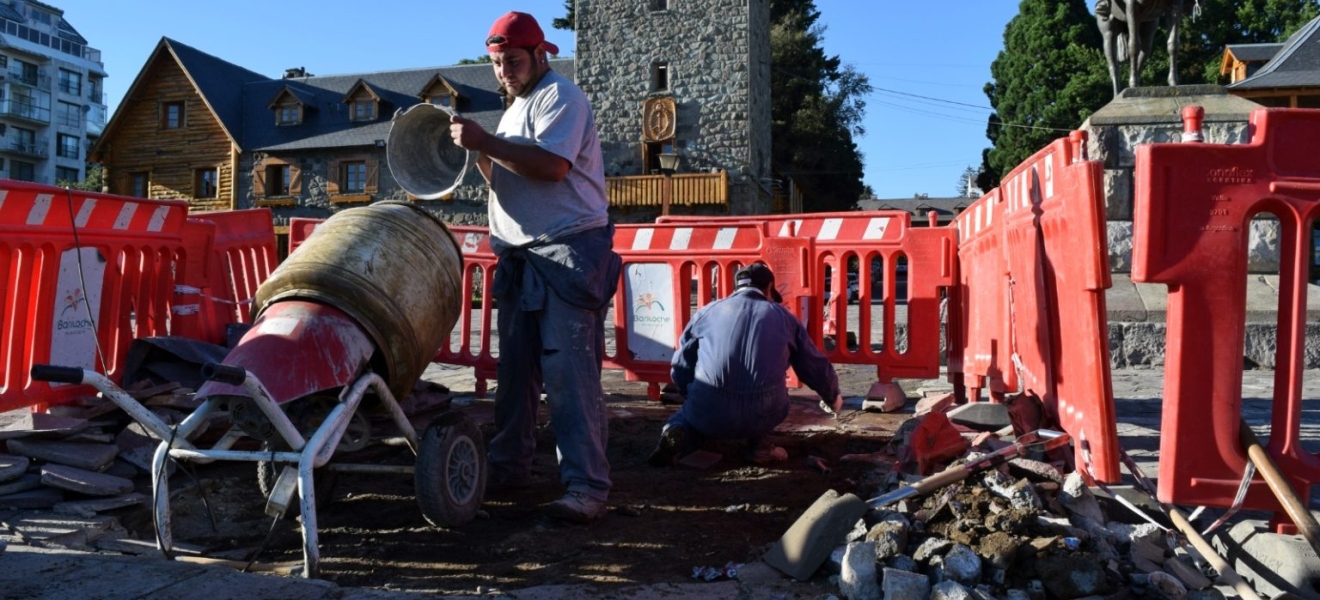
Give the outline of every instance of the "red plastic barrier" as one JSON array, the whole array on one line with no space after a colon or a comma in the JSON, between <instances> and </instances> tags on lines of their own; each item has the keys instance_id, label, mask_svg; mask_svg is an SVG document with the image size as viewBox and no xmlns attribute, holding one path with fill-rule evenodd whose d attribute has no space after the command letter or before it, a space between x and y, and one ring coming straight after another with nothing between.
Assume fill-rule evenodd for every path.
<instances>
[{"instance_id":1,"label":"red plastic barrier","mask_svg":"<svg viewBox=\"0 0 1320 600\"><path fill-rule=\"evenodd\" d=\"M492 350L493 317L494 303L491 291L497 258L491 248L488 229L484 227L468 226L449 226L458 243L463 256L462 297L477 302L479 288L479 310L476 315L479 325L479 329L474 329L474 309L464 309L448 345L440 349L434 358L435 362L473 367L476 380L475 392L477 396L484 396L487 390L487 381L495 378L498 360Z\"/></svg>"},{"instance_id":2,"label":"red plastic barrier","mask_svg":"<svg viewBox=\"0 0 1320 600\"><path fill-rule=\"evenodd\" d=\"M288 253L291 254L314 232L316 226L323 222L326 219L316 218L306 218L294 217L289 219L288 244Z\"/></svg>"},{"instance_id":3,"label":"red plastic barrier","mask_svg":"<svg viewBox=\"0 0 1320 600\"><path fill-rule=\"evenodd\" d=\"M734 275L739 267L763 259L776 271L777 287L790 310L800 309L809 282L806 265L812 249L809 239L767 238L762 224L729 221L711 225L691 224L619 225L616 230L614 249L623 259L623 280L614 300L615 349L606 359L607 367L624 369L627 380L648 382L648 396L658 400L660 383L669 382L670 362L682 332L696 310L717 298L726 297L734 291Z\"/></svg>"},{"instance_id":4,"label":"red plastic barrier","mask_svg":"<svg viewBox=\"0 0 1320 600\"><path fill-rule=\"evenodd\" d=\"M173 309L174 321L171 328L173 334L223 345L227 340L226 328L229 324L250 322L252 297L277 264L276 244L270 209L211 212L189 218L185 227L186 261L175 288L176 298Z\"/></svg>"},{"instance_id":5,"label":"red plastic barrier","mask_svg":"<svg viewBox=\"0 0 1320 600\"><path fill-rule=\"evenodd\" d=\"M78 396L95 393L94 388L33 381L29 375L32 364L54 364L98 370L116 381L122 376L122 361L133 338L166 334L176 266L183 249L182 235L188 204L177 201L157 201L70 190L3 179L0 183L0 280L3 284L0 329L0 410L59 403Z\"/></svg>"},{"instance_id":6,"label":"red plastic barrier","mask_svg":"<svg viewBox=\"0 0 1320 600\"><path fill-rule=\"evenodd\" d=\"M1010 278L1006 303L1011 348L1015 353L1019 388L1040 397L1048 413L1074 438L1078 469L1098 481L1116 483L1121 480L1116 417L1109 368L1108 329L1105 290L1112 287L1108 265L1108 246L1104 205L1102 163L1084 160L1085 133L1079 131L1046 147L1009 174L1000 188L1005 198L1003 220L1005 260Z\"/></svg>"},{"instance_id":7,"label":"red plastic barrier","mask_svg":"<svg viewBox=\"0 0 1320 600\"><path fill-rule=\"evenodd\" d=\"M876 364L878 380L887 382L897 377L922 378L938 376L940 361L940 308L942 291L953 283L955 256L955 232L944 228L912 228L910 214L904 211L863 211L785 215L710 217L686 216L664 216L656 222L723 224L746 222L764 224L772 239L803 238L812 240L808 301L811 307L801 310L816 343L825 349L824 338L829 335L837 341L826 352L833 363ZM855 261L858 266L858 323L855 348L847 344L849 327L846 298L848 264ZM907 323L907 346L899 351L896 332L898 305L905 304ZM875 298L872 264L879 266L883 285L881 297ZM904 280L907 293L899 293L898 280ZM877 299L881 308L877 320L873 306ZM872 348L872 340L879 341L881 348Z\"/></svg>"},{"instance_id":8,"label":"red plastic barrier","mask_svg":"<svg viewBox=\"0 0 1320 600\"><path fill-rule=\"evenodd\" d=\"M952 295L951 325L957 345L951 345L950 378L971 389L973 399L986 387L996 401L1007 393L1028 392L1041 399L1050 419L1074 437L1078 470L1100 482L1120 481L1117 429L1110 376L1105 291L1110 285L1102 187L1102 164L1083 159L1084 132L1076 132L1068 139L1057 140L1008 173L1000 187L978 200L953 222L959 233L959 284Z\"/></svg>"},{"instance_id":9,"label":"red plastic barrier","mask_svg":"<svg viewBox=\"0 0 1320 600\"><path fill-rule=\"evenodd\" d=\"M1281 257L1274 398L1268 450L1305 504L1312 484L1320 483L1320 460L1301 446L1302 382L1305 353L1306 304L1311 228L1320 215L1320 154L1315 151L1315 140L1320 139L1320 110L1264 109L1251 113L1251 142L1243 145L1193 144L1150 144L1139 146L1136 154L1133 281L1168 284L1167 337L1158 493L1160 501L1224 507L1230 505L1248 460L1239 440L1246 305L1247 253L1250 219L1264 212L1276 216L1281 228ZM1277 525L1281 507L1258 475L1252 483L1243 507L1275 511Z\"/></svg>"},{"instance_id":10,"label":"red plastic barrier","mask_svg":"<svg viewBox=\"0 0 1320 600\"><path fill-rule=\"evenodd\" d=\"M951 382L971 390L971 399L977 400L981 389L988 389L993 398L1001 399L1006 392L1016 389L1016 380L1009 350L1010 340L1006 300L1009 279L1002 238L1002 227L1004 204L1001 188L982 196L956 217L950 227L958 232L958 259L956 284L949 294L948 321L948 369Z\"/></svg>"}]
</instances>

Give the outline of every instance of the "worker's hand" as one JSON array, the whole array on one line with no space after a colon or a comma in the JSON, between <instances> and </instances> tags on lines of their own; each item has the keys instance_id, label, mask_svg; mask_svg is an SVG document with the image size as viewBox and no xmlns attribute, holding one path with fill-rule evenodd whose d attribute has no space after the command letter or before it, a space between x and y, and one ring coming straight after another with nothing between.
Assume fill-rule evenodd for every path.
<instances>
[{"instance_id":1,"label":"worker's hand","mask_svg":"<svg viewBox=\"0 0 1320 600\"><path fill-rule=\"evenodd\" d=\"M483 150L485 144L490 135L476 122L460 116L451 116L450 134L455 144L463 148L479 152Z\"/></svg>"},{"instance_id":2,"label":"worker's hand","mask_svg":"<svg viewBox=\"0 0 1320 600\"><path fill-rule=\"evenodd\" d=\"M831 406L833 411L836 415L840 412L842 408L844 403L844 399L841 393L835 396L837 397L832 401Z\"/></svg>"}]
</instances>

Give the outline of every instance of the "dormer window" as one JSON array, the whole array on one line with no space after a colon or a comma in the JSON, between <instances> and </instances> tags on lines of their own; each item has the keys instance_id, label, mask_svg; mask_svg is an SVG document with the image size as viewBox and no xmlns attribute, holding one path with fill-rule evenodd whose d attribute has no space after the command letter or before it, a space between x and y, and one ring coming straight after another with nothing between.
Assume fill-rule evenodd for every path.
<instances>
[{"instance_id":1,"label":"dormer window","mask_svg":"<svg viewBox=\"0 0 1320 600\"><path fill-rule=\"evenodd\" d=\"M352 120L357 121L367 121L376 119L376 102L369 100L360 100L352 103Z\"/></svg>"},{"instance_id":2,"label":"dormer window","mask_svg":"<svg viewBox=\"0 0 1320 600\"><path fill-rule=\"evenodd\" d=\"M301 111L299 105L286 105L278 108L277 113L277 124L282 126L291 125L298 125L301 121Z\"/></svg>"},{"instance_id":3,"label":"dormer window","mask_svg":"<svg viewBox=\"0 0 1320 600\"><path fill-rule=\"evenodd\" d=\"M301 94L290 86L286 86L280 90L267 106L274 112L276 126L292 126L302 124L309 106L306 101L305 93Z\"/></svg>"},{"instance_id":4,"label":"dormer window","mask_svg":"<svg viewBox=\"0 0 1320 600\"><path fill-rule=\"evenodd\" d=\"M417 96L424 102L435 105L454 108L459 108L462 101L462 96L455 87L437 73L422 89Z\"/></svg>"}]
</instances>

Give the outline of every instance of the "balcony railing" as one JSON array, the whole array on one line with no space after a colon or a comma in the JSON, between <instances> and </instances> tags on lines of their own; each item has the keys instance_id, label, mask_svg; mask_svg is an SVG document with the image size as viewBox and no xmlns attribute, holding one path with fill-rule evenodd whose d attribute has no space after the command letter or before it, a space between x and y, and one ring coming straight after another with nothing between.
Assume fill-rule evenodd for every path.
<instances>
[{"instance_id":1,"label":"balcony railing","mask_svg":"<svg viewBox=\"0 0 1320 600\"><path fill-rule=\"evenodd\" d=\"M49 86L49 76L26 74L21 71L11 69L3 74L7 81L13 82L41 89L47 89Z\"/></svg>"},{"instance_id":2,"label":"balcony railing","mask_svg":"<svg viewBox=\"0 0 1320 600\"><path fill-rule=\"evenodd\" d=\"M48 157L48 151L46 145L29 142L7 140L0 143L0 150L15 154L37 158L44 158Z\"/></svg>"},{"instance_id":3,"label":"balcony railing","mask_svg":"<svg viewBox=\"0 0 1320 600\"><path fill-rule=\"evenodd\" d=\"M671 176L671 206L727 206L729 196L727 170L711 173L679 173ZM607 177L607 187L610 207L662 207L666 177L662 175L641 175L637 176Z\"/></svg>"},{"instance_id":4,"label":"balcony railing","mask_svg":"<svg viewBox=\"0 0 1320 600\"><path fill-rule=\"evenodd\" d=\"M13 99L8 100L0 100L0 116L16 117L43 124L49 124L51 120L50 109L38 106L29 102L25 102Z\"/></svg>"}]
</instances>

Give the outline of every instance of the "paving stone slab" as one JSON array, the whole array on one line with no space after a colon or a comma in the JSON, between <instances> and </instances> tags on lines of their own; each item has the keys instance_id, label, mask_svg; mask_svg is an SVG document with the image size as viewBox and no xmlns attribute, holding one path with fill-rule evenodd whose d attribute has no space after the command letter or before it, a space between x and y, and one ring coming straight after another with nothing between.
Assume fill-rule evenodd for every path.
<instances>
[{"instance_id":1,"label":"paving stone slab","mask_svg":"<svg viewBox=\"0 0 1320 600\"><path fill-rule=\"evenodd\" d=\"M63 465L47 465L42 468L41 482L46 485L91 496L116 496L130 492L135 488L132 480L116 476L103 474Z\"/></svg>"},{"instance_id":2,"label":"paving stone slab","mask_svg":"<svg viewBox=\"0 0 1320 600\"><path fill-rule=\"evenodd\" d=\"M0 483L8 482L17 479L25 473L30 463L29 459L25 457L5 454L0 454Z\"/></svg>"},{"instance_id":3,"label":"paving stone slab","mask_svg":"<svg viewBox=\"0 0 1320 600\"><path fill-rule=\"evenodd\" d=\"M146 503L146 495L137 492L112 497L87 500L64 502L54 505L53 510L56 514L89 517L95 516L97 513Z\"/></svg>"},{"instance_id":4,"label":"paving stone slab","mask_svg":"<svg viewBox=\"0 0 1320 600\"><path fill-rule=\"evenodd\" d=\"M979 431L997 431L1011 425L1007 406L1001 403L987 402L970 402L948 410L947 415L951 422Z\"/></svg>"},{"instance_id":5,"label":"paving stone slab","mask_svg":"<svg viewBox=\"0 0 1320 600\"><path fill-rule=\"evenodd\" d=\"M28 473L8 482L0 483L0 497L37 488L41 486L40 479L40 475L36 473Z\"/></svg>"},{"instance_id":6,"label":"paving stone slab","mask_svg":"<svg viewBox=\"0 0 1320 600\"><path fill-rule=\"evenodd\" d=\"M118 455L118 447L111 445L74 442L66 442L39 440L10 440L8 444L10 452L53 463L95 471L103 470Z\"/></svg>"},{"instance_id":7,"label":"paving stone slab","mask_svg":"<svg viewBox=\"0 0 1320 600\"><path fill-rule=\"evenodd\" d=\"M0 496L0 507L21 508L25 509L32 508L49 508L64 500L64 495L62 491L56 489L39 487L37 488L11 494Z\"/></svg>"},{"instance_id":8,"label":"paving stone slab","mask_svg":"<svg viewBox=\"0 0 1320 600\"><path fill-rule=\"evenodd\" d=\"M27 408L0 413L0 440L23 438L50 437L66 437L77 433L88 427L85 419L54 415L43 413L34 413Z\"/></svg>"}]
</instances>

